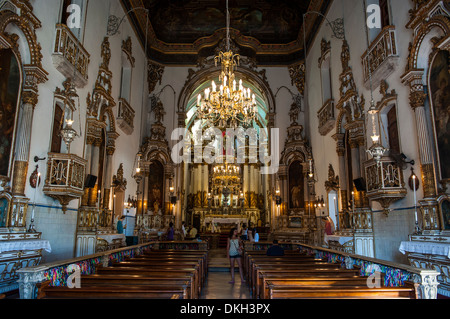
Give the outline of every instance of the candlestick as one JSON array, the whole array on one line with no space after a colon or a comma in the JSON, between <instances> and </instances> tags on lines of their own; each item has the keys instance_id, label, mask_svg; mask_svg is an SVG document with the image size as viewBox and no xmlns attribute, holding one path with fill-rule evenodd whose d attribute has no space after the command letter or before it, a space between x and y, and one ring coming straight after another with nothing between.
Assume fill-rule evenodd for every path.
<instances>
[{"instance_id":1,"label":"candlestick","mask_svg":"<svg viewBox=\"0 0 450 319\"><path fill-rule=\"evenodd\" d=\"M418 233L418 217L417 210L416 193L416 176L414 175L412 176L413 182L413 187L414 199L415 215L415 219L416 233Z\"/></svg>"},{"instance_id":2,"label":"candlestick","mask_svg":"<svg viewBox=\"0 0 450 319\"><path fill-rule=\"evenodd\" d=\"M339 213L337 203L337 199L335 196L334 198L335 212L336 216L337 230L341 230L340 229Z\"/></svg>"}]
</instances>

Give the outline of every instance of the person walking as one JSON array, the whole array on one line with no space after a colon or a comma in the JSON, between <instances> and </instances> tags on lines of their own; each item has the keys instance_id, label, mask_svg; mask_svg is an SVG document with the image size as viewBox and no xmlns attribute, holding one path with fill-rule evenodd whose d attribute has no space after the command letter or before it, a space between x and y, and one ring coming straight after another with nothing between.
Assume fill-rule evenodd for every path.
<instances>
[{"instance_id":1,"label":"person walking","mask_svg":"<svg viewBox=\"0 0 450 319\"><path fill-rule=\"evenodd\" d=\"M232 228L230 232L229 237L227 241L227 256L230 262L231 280L229 283L233 284L235 279L235 263L237 262L242 283L246 283L245 282L242 265L242 259L241 261L243 251L242 246L242 242L239 237L238 233L237 228Z\"/></svg>"}]
</instances>

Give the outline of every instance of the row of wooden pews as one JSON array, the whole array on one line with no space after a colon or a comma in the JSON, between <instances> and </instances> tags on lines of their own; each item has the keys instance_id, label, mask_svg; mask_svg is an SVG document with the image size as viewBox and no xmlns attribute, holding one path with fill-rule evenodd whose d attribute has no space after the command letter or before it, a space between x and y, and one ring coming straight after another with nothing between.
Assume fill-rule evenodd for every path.
<instances>
[{"instance_id":1,"label":"row of wooden pews","mask_svg":"<svg viewBox=\"0 0 450 319\"><path fill-rule=\"evenodd\" d=\"M127 259L121 262L113 261L109 267L97 266L94 275L82 275L80 279L80 288L58 287L51 287L49 281L38 284L38 299L198 299L206 277L208 268L208 252L196 250L150 250L139 256Z\"/></svg>"},{"instance_id":2,"label":"row of wooden pews","mask_svg":"<svg viewBox=\"0 0 450 319\"><path fill-rule=\"evenodd\" d=\"M345 299L349 298L360 299L383 299L387 298L416 299L415 287L413 283L408 283L403 287L382 287L384 281L381 276L380 286L369 285L371 278L360 276L360 269L342 269L340 264L329 263L325 260L317 259L313 256L309 256L296 251L286 251L285 256L275 257L266 256L266 251L247 251L244 256L244 266L253 297L257 299L325 299L329 298L336 299Z\"/></svg>"}]
</instances>

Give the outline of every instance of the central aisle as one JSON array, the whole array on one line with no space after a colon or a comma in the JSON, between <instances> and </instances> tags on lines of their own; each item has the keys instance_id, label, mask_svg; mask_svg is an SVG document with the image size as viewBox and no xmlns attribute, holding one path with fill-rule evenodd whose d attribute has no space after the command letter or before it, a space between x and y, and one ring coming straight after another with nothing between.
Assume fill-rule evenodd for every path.
<instances>
[{"instance_id":1,"label":"central aisle","mask_svg":"<svg viewBox=\"0 0 450 319\"><path fill-rule=\"evenodd\" d=\"M227 260L225 249L218 249L216 250L210 250L209 255L209 261L208 274L205 285L201 294L200 299L251 299L251 293L247 283L241 283L240 279L239 270L236 266L235 271L235 283L230 285L231 276L228 258Z\"/></svg>"}]
</instances>

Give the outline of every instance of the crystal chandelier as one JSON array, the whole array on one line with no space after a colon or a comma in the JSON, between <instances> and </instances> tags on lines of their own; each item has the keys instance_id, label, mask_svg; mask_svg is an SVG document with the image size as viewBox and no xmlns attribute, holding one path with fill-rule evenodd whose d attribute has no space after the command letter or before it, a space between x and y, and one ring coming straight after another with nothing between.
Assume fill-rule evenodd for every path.
<instances>
[{"instance_id":1,"label":"crystal chandelier","mask_svg":"<svg viewBox=\"0 0 450 319\"><path fill-rule=\"evenodd\" d=\"M238 165L232 164L226 162L223 164L219 164L213 167L213 174L212 179L213 177L214 184L222 186L228 186L240 183L240 168Z\"/></svg>"},{"instance_id":2,"label":"crystal chandelier","mask_svg":"<svg viewBox=\"0 0 450 319\"><path fill-rule=\"evenodd\" d=\"M70 145L73 141L78 135L77 133L72 127L74 121L70 119L66 120L65 119L66 125L63 129L61 129L60 133L65 143L67 148L67 151L70 155Z\"/></svg>"},{"instance_id":3,"label":"crystal chandelier","mask_svg":"<svg viewBox=\"0 0 450 319\"><path fill-rule=\"evenodd\" d=\"M368 114L371 115L372 127L372 133L371 137L372 141L372 145L367 151L372 157L376 162L378 166L381 164L381 160L384 155L387 151L387 150L380 142L380 136L377 132L378 112L374 104L373 100L373 98L371 102L371 106L369 109Z\"/></svg>"},{"instance_id":4,"label":"crystal chandelier","mask_svg":"<svg viewBox=\"0 0 450 319\"><path fill-rule=\"evenodd\" d=\"M242 79L237 82L234 72L239 64L240 54L235 54L230 50L229 19L228 0L226 1L227 20L227 52L220 52L215 58L215 65L221 64L221 73L218 80L222 83L219 87L212 80L212 86L204 90L204 96L199 94L197 100L197 111L200 118L207 121L212 126L216 126L220 128L244 126L249 126L256 117L257 112L256 97L249 88L244 88Z\"/></svg>"}]
</instances>

